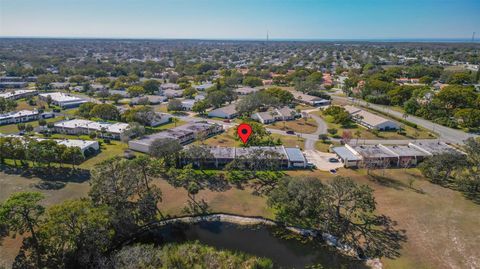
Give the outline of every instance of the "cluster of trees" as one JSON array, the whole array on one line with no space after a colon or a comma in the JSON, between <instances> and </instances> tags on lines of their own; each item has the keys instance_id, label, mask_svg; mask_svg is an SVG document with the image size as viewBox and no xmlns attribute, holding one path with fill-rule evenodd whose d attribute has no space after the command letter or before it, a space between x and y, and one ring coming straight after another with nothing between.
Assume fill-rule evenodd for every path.
<instances>
[{"instance_id":1,"label":"cluster of trees","mask_svg":"<svg viewBox=\"0 0 480 269\"><path fill-rule=\"evenodd\" d=\"M97 104L90 102L86 102L88 103L81 104L77 112L79 116L90 119L91 118L98 118L104 120L119 120L120 118L120 113L116 107L114 105L110 104Z\"/></svg>"},{"instance_id":2,"label":"cluster of trees","mask_svg":"<svg viewBox=\"0 0 480 269\"><path fill-rule=\"evenodd\" d=\"M401 106L405 109L406 113L422 117L450 127L461 127L476 131L480 128L480 94L476 92L473 86L467 86L478 81L479 72L475 73L470 71L458 72L452 72L444 71L442 67L434 66L415 65L407 67L398 67L390 68L385 70L376 68L372 65L366 65L363 70L363 74L352 74L346 82L345 87L348 94L352 94L350 89L356 87L360 80L366 81L362 90L357 94L362 98L369 102L386 105L394 105ZM420 82L426 85L424 86L397 85L394 80L401 77L414 78L420 78ZM430 85L435 80L446 82L450 85L440 90L437 94Z\"/></svg>"},{"instance_id":3,"label":"cluster of trees","mask_svg":"<svg viewBox=\"0 0 480 269\"><path fill-rule=\"evenodd\" d=\"M343 126L345 126L351 123L351 119L350 115L343 107L339 106L334 106L332 105L325 109L323 112L324 115L332 117L334 123L339 124Z\"/></svg>"},{"instance_id":4,"label":"cluster of trees","mask_svg":"<svg viewBox=\"0 0 480 269\"><path fill-rule=\"evenodd\" d=\"M268 205L274 209L276 219L290 225L311 229L315 229L337 237L338 243L350 246L361 255L372 257L398 257L401 244L406 238L403 231L395 230L395 223L386 216L375 213L376 205L372 189L366 185L359 185L349 178L341 177L335 177L332 181L324 183L316 178L296 178L284 177L279 181L278 186L271 191L268 197Z\"/></svg>"},{"instance_id":5,"label":"cluster of trees","mask_svg":"<svg viewBox=\"0 0 480 269\"><path fill-rule=\"evenodd\" d=\"M81 163L86 158L96 153L95 150L87 150L84 155L79 147L67 147L64 145L60 145L52 140L43 140L39 141L27 138L7 137L0 137L0 163L4 164L6 159L12 160L15 166L27 166L29 161L34 167L51 167L52 163L65 164L71 164L74 169L75 165Z\"/></svg>"},{"instance_id":6,"label":"cluster of trees","mask_svg":"<svg viewBox=\"0 0 480 269\"><path fill-rule=\"evenodd\" d=\"M237 102L236 109L240 115L246 115L248 116L252 113L256 111L264 111L271 107L276 107L290 105L295 97L290 92L277 87L273 87L267 89L258 91L252 94L246 96Z\"/></svg>"},{"instance_id":7,"label":"cluster of trees","mask_svg":"<svg viewBox=\"0 0 480 269\"><path fill-rule=\"evenodd\" d=\"M460 189L466 193L468 197L477 200L480 195L480 138L468 138L463 149L466 155L455 153L446 153L430 157L422 162L419 166L419 168L423 175L428 178L431 182L445 186L449 186Z\"/></svg>"},{"instance_id":8,"label":"cluster of trees","mask_svg":"<svg viewBox=\"0 0 480 269\"><path fill-rule=\"evenodd\" d=\"M14 100L6 99L2 97L0 97L0 113L6 113L12 111L16 108L17 104Z\"/></svg>"},{"instance_id":9,"label":"cluster of trees","mask_svg":"<svg viewBox=\"0 0 480 269\"><path fill-rule=\"evenodd\" d=\"M422 117L450 127L462 127L467 128L473 131L480 129L480 94L476 92L473 87L456 85L451 85L444 88L436 94L426 89L419 89L413 92L411 98L404 103L404 108L407 113Z\"/></svg>"}]
</instances>

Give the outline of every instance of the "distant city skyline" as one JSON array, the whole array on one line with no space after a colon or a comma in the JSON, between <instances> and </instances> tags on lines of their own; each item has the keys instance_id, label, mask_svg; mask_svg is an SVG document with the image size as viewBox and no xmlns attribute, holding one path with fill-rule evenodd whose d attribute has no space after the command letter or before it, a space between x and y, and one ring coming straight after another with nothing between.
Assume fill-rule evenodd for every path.
<instances>
[{"instance_id":1,"label":"distant city skyline","mask_svg":"<svg viewBox=\"0 0 480 269\"><path fill-rule=\"evenodd\" d=\"M441 39L470 40L473 32L476 32L476 40L480 40L480 1L476 0L354 0L334 1L294 0L157 0L0 0L0 37L62 37L85 38L133 38L172 39L232 39L265 40L268 32L270 40L398 40L407 39L416 40Z\"/></svg>"}]
</instances>

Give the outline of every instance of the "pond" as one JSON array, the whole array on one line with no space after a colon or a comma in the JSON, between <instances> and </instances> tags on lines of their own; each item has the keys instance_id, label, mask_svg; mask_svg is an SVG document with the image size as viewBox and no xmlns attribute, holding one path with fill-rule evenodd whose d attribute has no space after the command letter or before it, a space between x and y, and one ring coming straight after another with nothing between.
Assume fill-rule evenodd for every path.
<instances>
[{"instance_id":1,"label":"pond","mask_svg":"<svg viewBox=\"0 0 480 269\"><path fill-rule=\"evenodd\" d=\"M214 221L210 222L202 222L194 224L170 224L164 227L145 233L139 240L141 243L151 243L160 244L174 242L182 243L188 241L196 241L220 249L225 249L233 251L240 251L256 256L269 258L273 261L277 268L303 268L306 266L319 264L323 267L314 267L318 268L368 268L363 262L346 257L340 254L334 248L317 243L309 242L301 242L297 239L290 238L292 234L281 228L261 225L249 226L239 225L226 222Z\"/></svg>"}]
</instances>

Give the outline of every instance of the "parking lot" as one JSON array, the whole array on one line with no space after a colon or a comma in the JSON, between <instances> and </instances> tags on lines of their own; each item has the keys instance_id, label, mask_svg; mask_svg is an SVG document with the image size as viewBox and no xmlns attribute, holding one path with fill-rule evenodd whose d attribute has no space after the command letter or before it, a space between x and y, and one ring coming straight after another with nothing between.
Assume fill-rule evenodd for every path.
<instances>
[{"instance_id":1,"label":"parking lot","mask_svg":"<svg viewBox=\"0 0 480 269\"><path fill-rule=\"evenodd\" d=\"M340 161L336 163L332 162L329 161L330 158L334 158L337 159L337 158L336 154L330 153L321 152L316 150L306 150L305 153L307 160L315 165L317 169L324 171L328 171L332 169L336 169L342 167L343 167L343 163Z\"/></svg>"}]
</instances>

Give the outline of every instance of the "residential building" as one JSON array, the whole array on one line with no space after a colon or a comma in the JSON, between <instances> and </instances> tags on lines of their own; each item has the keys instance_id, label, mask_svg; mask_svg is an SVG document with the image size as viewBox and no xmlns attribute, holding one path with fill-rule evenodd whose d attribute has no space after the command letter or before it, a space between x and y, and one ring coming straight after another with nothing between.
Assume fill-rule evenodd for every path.
<instances>
[{"instance_id":1,"label":"residential building","mask_svg":"<svg viewBox=\"0 0 480 269\"><path fill-rule=\"evenodd\" d=\"M11 100L17 100L19 99L28 97L33 96L38 94L38 91L34 90L22 90L24 89L20 90L8 91L1 93L0 94L0 98L3 98Z\"/></svg>"},{"instance_id":2,"label":"residential building","mask_svg":"<svg viewBox=\"0 0 480 269\"><path fill-rule=\"evenodd\" d=\"M92 133L96 133L98 137L114 139L119 140L124 132L128 127L129 125L125 123L116 123L96 122L88 120L78 119L68 120L55 123L53 130L54 132L67 134L74 135L88 135Z\"/></svg>"},{"instance_id":3,"label":"residential building","mask_svg":"<svg viewBox=\"0 0 480 269\"><path fill-rule=\"evenodd\" d=\"M181 162L185 164L191 163L197 166L201 161L204 166L215 168L221 168L233 161L240 158L248 165L261 165L262 160L270 159L277 162L274 164L280 169L284 169L307 168L307 161L301 150L297 148L287 148L283 146L277 146L269 147L265 147L242 147L238 148L234 147L207 147L206 149L210 151L210 156L201 160L185 156L182 157Z\"/></svg>"},{"instance_id":4,"label":"residential building","mask_svg":"<svg viewBox=\"0 0 480 269\"><path fill-rule=\"evenodd\" d=\"M169 89L174 90L179 90L180 88L181 87L177 84L173 83L165 83L160 85L160 89L165 90Z\"/></svg>"},{"instance_id":5,"label":"residential building","mask_svg":"<svg viewBox=\"0 0 480 269\"><path fill-rule=\"evenodd\" d=\"M151 120L150 125L152 127L156 127L170 122L172 118L172 115L165 113L156 112L155 115L155 117Z\"/></svg>"},{"instance_id":6,"label":"residential building","mask_svg":"<svg viewBox=\"0 0 480 269\"><path fill-rule=\"evenodd\" d=\"M250 87L240 87L242 88L238 88L234 91L238 94L241 95L246 95L254 93L260 90L258 90L258 89Z\"/></svg>"},{"instance_id":7,"label":"residential building","mask_svg":"<svg viewBox=\"0 0 480 269\"><path fill-rule=\"evenodd\" d=\"M216 85L209 82L208 82L197 86L195 86L195 89L199 91L204 91L215 86Z\"/></svg>"},{"instance_id":8,"label":"residential building","mask_svg":"<svg viewBox=\"0 0 480 269\"><path fill-rule=\"evenodd\" d=\"M181 90L167 89L163 91L163 95L168 98L177 98L182 96L183 94L183 90Z\"/></svg>"},{"instance_id":9,"label":"residential building","mask_svg":"<svg viewBox=\"0 0 480 269\"><path fill-rule=\"evenodd\" d=\"M182 109L186 111L191 111L194 105L197 101L194 99L185 99L181 101L182 105Z\"/></svg>"},{"instance_id":10,"label":"residential building","mask_svg":"<svg viewBox=\"0 0 480 269\"><path fill-rule=\"evenodd\" d=\"M30 137L30 139L33 139L37 141L51 140L56 142L57 144L66 146L67 147L78 147L82 153L83 154L85 155L87 151L99 152L100 148L99 143L96 141L88 140L66 139L46 139L34 137ZM24 137L23 136L15 135L8 135L4 137L14 137L22 139L24 139Z\"/></svg>"},{"instance_id":11,"label":"residential building","mask_svg":"<svg viewBox=\"0 0 480 269\"><path fill-rule=\"evenodd\" d=\"M0 89L15 88L24 88L28 86L28 82L0 82Z\"/></svg>"},{"instance_id":12,"label":"residential building","mask_svg":"<svg viewBox=\"0 0 480 269\"><path fill-rule=\"evenodd\" d=\"M343 106L350 115L352 120L365 127L369 129L374 129L383 131L392 130L397 130L400 128L398 124L393 121L367 111L350 105Z\"/></svg>"},{"instance_id":13,"label":"residential building","mask_svg":"<svg viewBox=\"0 0 480 269\"><path fill-rule=\"evenodd\" d=\"M223 132L223 127L218 124L212 124L204 122L196 122L194 123L188 123L184 125L180 126L157 133L145 136L141 138L129 141L129 148L133 150L145 153L149 153L151 144L158 139L162 139L171 138L179 141L179 143L183 145L188 144L198 139L202 139L213 136L219 133Z\"/></svg>"},{"instance_id":14,"label":"residential building","mask_svg":"<svg viewBox=\"0 0 480 269\"><path fill-rule=\"evenodd\" d=\"M325 106L330 104L331 102L330 100L324 99L323 98L309 95L296 91L291 91L296 101L302 103L313 106Z\"/></svg>"},{"instance_id":15,"label":"residential building","mask_svg":"<svg viewBox=\"0 0 480 269\"><path fill-rule=\"evenodd\" d=\"M253 119L258 121L264 124L267 124L272 123L276 121L283 121L294 120L299 114L295 112L296 111L288 107L283 107L281 108L275 108L268 111L255 113L251 116L252 118Z\"/></svg>"},{"instance_id":16,"label":"residential building","mask_svg":"<svg viewBox=\"0 0 480 269\"><path fill-rule=\"evenodd\" d=\"M212 110L208 112L208 116L211 117L215 117L219 118L230 119L234 118L238 116L238 113L236 109L236 104L231 104L226 106L215 109Z\"/></svg>"},{"instance_id":17,"label":"residential building","mask_svg":"<svg viewBox=\"0 0 480 269\"><path fill-rule=\"evenodd\" d=\"M28 110L20 110L22 111L17 111L4 114L0 114L0 125L10 124L14 124L38 120L40 116L39 112L35 110L32 111Z\"/></svg>"},{"instance_id":18,"label":"residential building","mask_svg":"<svg viewBox=\"0 0 480 269\"><path fill-rule=\"evenodd\" d=\"M377 168L400 167L413 167L417 165L427 157L444 153L464 154L443 142L435 141L430 142L414 142L407 145L384 145L380 144L376 145L362 145L354 146L347 144L340 147L335 147L331 149L342 161L346 167L364 167Z\"/></svg>"},{"instance_id":19,"label":"residential building","mask_svg":"<svg viewBox=\"0 0 480 269\"><path fill-rule=\"evenodd\" d=\"M147 104L154 105L159 104L168 100L168 98L164 96L150 95L144 95L146 96L132 98L130 102L130 103L134 105L141 104Z\"/></svg>"},{"instance_id":20,"label":"residential building","mask_svg":"<svg viewBox=\"0 0 480 269\"><path fill-rule=\"evenodd\" d=\"M43 93L39 95L39 98L44 101L47 101L49 96L50 96L53 105L59 106L62 108L70 108L77 107L84 103L88 102L87 100L61 92L53 92L51 93Z\"/></svg>"}]
</instances>

